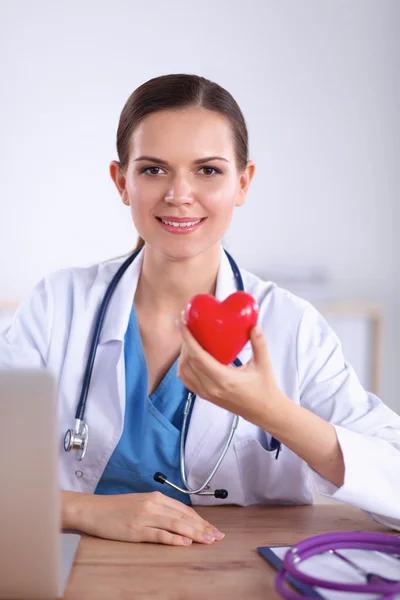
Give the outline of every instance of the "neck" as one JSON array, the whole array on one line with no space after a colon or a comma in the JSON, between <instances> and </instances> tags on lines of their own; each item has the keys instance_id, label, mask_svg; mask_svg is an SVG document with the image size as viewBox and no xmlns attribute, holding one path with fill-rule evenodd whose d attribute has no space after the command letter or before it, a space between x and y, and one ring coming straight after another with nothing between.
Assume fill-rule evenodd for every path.
<instances>
[{"instance_id":1,"label":"neck","mask_svg":"<svg viewBox=\"0 0 400 600\"><path fill-rule=\"evenodd\" d=\"M144 254L142 267L135 296L135 305L160 313L178 316L192 297L198 294L211 294L215 296L216 284L220 260L220 245L216 244L199 255L193 258L182 260L174 260L164 256L147 246L143 250Z\"/></svg>"}]
</instances>

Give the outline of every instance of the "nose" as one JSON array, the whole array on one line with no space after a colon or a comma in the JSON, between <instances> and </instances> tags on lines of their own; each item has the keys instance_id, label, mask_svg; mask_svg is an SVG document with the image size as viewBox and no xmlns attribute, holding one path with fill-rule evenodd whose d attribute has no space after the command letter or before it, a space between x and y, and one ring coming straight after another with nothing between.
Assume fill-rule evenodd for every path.
<instances>
[{"instance_id":1,"label":"nose","mask_svg":"<svg viewBox=\"0 0 400 600\"><path fill-rule=\"evenodd\" d=\"M194 200L192 187L186 177L177 175L174 179L171 186L168 190L164 198L165 202L169 204L175 205L192 204Z\"/></svg>"}]
</instances>

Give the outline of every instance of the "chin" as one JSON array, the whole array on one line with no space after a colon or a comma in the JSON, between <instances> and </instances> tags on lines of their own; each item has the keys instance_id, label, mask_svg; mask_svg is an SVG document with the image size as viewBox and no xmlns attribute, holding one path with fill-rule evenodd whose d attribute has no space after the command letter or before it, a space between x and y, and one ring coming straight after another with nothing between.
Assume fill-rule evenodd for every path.
<instances>
[{"instance_id":1,"label":"chin","mask_svg":"<svg viewBox=\"0 0 400 600\"><path fill-rule=\"evenodd\" d=\"M190 248L179 250L175 250L168 248L163 251L162 253L164 257L170 260L177 261L184 261L193 259L200 255L204 251L200 250L188 249Z\"/></svg>"},{"instance_id":2,"label":"chin","mask_svg":"<svg viewBox=\"0 0 400 600\"><path fill-rule=\"evenodd\" d=\"M173 261L185 261L193 259L210 250L217 245L220 246L220 239L217 242L205 244L195 243L186 241L182 244L171 244L159 246L152 245L153 250L161 254L166 258Z\"/></svg>"}]
</instances>

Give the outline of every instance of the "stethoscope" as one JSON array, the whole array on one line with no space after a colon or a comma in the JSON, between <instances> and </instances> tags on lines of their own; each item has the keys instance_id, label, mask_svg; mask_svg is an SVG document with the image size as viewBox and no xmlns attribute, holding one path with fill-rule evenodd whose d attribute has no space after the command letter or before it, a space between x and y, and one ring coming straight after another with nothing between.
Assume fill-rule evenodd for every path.
<instances>
[{"instance_id":1,"label":"stethoscope","mask_svg":"<svg viewBox=\"0 0 400 600\"><path fill-rule=\"evenodd\" d=\"M75 450L79 451L78 461L83 460L87 451L89 434L87 425L84 421L85 408L99 339L108 306L113 293L122 276L142 249L141 247L126 259L115 274L108 287L98 313L94 328L79 401L76 412L74 429L68 429L64 438L64 450L68 452ZM161 484L165 484L182 493L186 494L211 495L217 498L226 499L228 495L227 490L223 489L210 490L209 483L214 476L228 451L239 422L239 416L233 415L231 429L221 454L210 473L202 485L196 489L190 489L187 482L185 466L185 444L188 416L196 396L193 392L189 391L184 410L184 417L182 427L180 446L180 465L181 477L185 488L181 488L169 481L166 476L159 472L154 474L154 480ZM228 259L234 275L237 291L244 291L244 284L238 267L229 253L225 250L226 255ZM281 448L281 443L273 437L270 444L271 450L276 450L275 458L277 459ZM231 363L237 366L242 366L241 359L237 358Z\"/></svg>"},{"instance_id":2,"label":"stethoscope","mask_svg":"<svg viewBox=\"0 0 400 600\"><path fill-rule=\"evenodd\" d=\"M311 537L301 542L287 551L284 557L282 566L276 578L276 591L287 600L301 600L305 597L322 597L315 591L315 587L339 592L373 594L380 594L380 600L394 600L400 592L400 582L386 578L376 573L366 572L343 555L338 557L351 564L358 571L363 573L366 582L361 584L334 582L309 575L299 570L299 565L305 560L324 553L336 554L337 550L352 549L364 550L392 555L400 560L400 538L382 533L358 532L336 532ZM295 587L306 586L301 595L289 590L285 584L286 579L293 583Z\"/></svg>"}]
</instances>

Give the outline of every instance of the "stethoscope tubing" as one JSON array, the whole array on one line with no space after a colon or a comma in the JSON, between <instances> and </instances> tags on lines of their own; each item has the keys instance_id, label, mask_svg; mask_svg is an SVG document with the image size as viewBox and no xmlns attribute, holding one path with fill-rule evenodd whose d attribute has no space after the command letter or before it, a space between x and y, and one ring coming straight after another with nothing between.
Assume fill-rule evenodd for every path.
<instances>
[{"instance_id":1,"label":"stethoscope tubing","mask_svg":"<svg viewBox=\"0 0 400 600\"><path fill-rule=\"evenodd\" d=\"M110 283L99 309L95 324L84 374L81 392L75 416L79 421L83 422L86 407L86 403L90 385L97 349L99 339L109 303L117 285L125 272L143 248L140 248L131 254L119 268ZM237 285L238 290L244 291L243 280L239 269L234 260L225 249L226 255L230 263Z\"/></svg>"},{"instance_id":2,"label":"stethoscope tubing","mask_svg":"<svg viewBox=\"0 0 400 600\"><path fill-rule=\"evenodd\" d=\"M108 307L113 294L120 280L137 255L141 252L142 248L138 248L126 259L118 269L107 288L96 317L86 365L84 372L81 392L75 416L75 428L67 430L64 439L64 449L68 452L72 449L82 452L76 460L81 461L86 454L88 442L88 428L84 421L87 398L100 335ZM203 485L195 490L190 489L187 482L185 467L185 456L184 449L187 427L187 421L191 406L196 397L194 393L188 390L188 397L184 412L184 420L181 435L180 452L180 469L183 482L187 489L183 489L169 481L161 472L154 473L154 479L160 483L165 483L176 490L186 494L193 494L214 495L219 498L227 498L227 490L209 491L209 484L223 460L229 448L240 419L237 415L233 415L231 430L222 452ZM235 279L237 291L244 291L244 283L239 269L234 260L228 252L224 250L230 264ZM272 437L271 444L276 450L277 459L282 445L279 441ZM236 367L243 366L238 356L233 362Z\"/></svg>"},{"instance_id":3,"label":"stethoscope tubing","mask_svg":"<svg viewBox=\"0 0 400 600\"><path fill-rule=\"evenodd\" d=\"M314 588L318 587L338 591L357 593L386 594L381 598L387 600L400 592L400 583L372 583L360 584L338 583L314 577L302 572L298 568L299 563L313 556L322 554L332 550L355 549L378 551L390 554L398 554L400 550L400 539L383 533L355 532L337 532L310 537L289 550L285 555L282 567L276 578L276 591L288 600L299 600L305 596L290 591L285 584L286 577L290 575L299 582Z\"/></svg>"},{"instance_id":4,"label":"stethoscope tubing","mask_svg":"<svg viewBox=\"0 0 400 600\"><path fill-rule=\"evenodd\" d=\"M187 420L191 405L196 396L191 392L185 407L180 446L180 467L181 477L184 485L187 489L186 490L173 486L178 490L186 494L214 495L214 492L208 492L207 490L210 482L214 476L222 462L229 448L238 425L239 419L238 415L233 415L233 420L229 435L226 441L223 449L215 465L202 485L197 490L191 490L187 481L185 463L185 435L187 427Z\"/></svg>"},{"instance_id":5,"label":"stethoscope tubing","mask_svg":"<svg viewBox=\"0 0 400 600\"><path fill-rule=\"evenodd\" d=\"M84 374L81 392L76 412L75 418L83 422L85 412L88 393L99 340L103 324L111 298L120 280L127 269L142 249L142 247L126 259L115 274L107 290L99 309L95 325Z\"/></svg>"}]
</instances>

